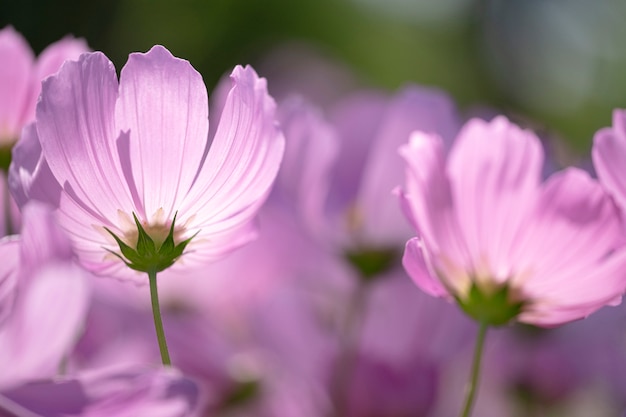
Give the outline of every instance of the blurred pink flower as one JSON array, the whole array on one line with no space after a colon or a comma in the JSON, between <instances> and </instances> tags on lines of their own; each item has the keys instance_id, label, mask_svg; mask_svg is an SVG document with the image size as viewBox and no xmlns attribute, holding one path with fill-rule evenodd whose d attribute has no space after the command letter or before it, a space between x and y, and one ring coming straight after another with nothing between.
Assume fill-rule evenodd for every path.
<instances>
[{"instance_id":1,"label":"blurred pink flower","mask_svg":"<svg viewBox=\"0 0 626 417\"><path fill-rule=\"evenodd\" d=\"M106 228L132 248L137 244L138 229L133 220L134 213L148 234L158 245L167 237L175 215L174 240L176 244L192 238L184 254L167 271L172 271L202 266L256 237L252 219L268 194L282 158L283 139L274 119L275 103L267 93L265 80L258 77L251 67L236 67L231 76L232 85L213 139L208 138L208 100L205 86L200 75L187 61L173 57L163 46L155 46L147 53L132 53L118 80L112 63L101 53L84 54L78 62L66 63L58 74L45 80L37 109L36 134L41 145L41 153L56 180L62 187L59 205L60 223L71 237L82 265L95 273L123 278L137 278L139 273L128 268L113 252L119 254L121 249ZM43 162L38 152L26 153L14 161L19 168L41 166Z\"/></svg>"},{"instance_id":2,"label":"blurred pink flower","mask_svg":"<svg viewBox=\"0 0 626 417\"><path fill-rule=\"evenodd\" d=\"M33 120L35 115L35 105L41 89L41 80L57 71L66 59L77 59L80 54L88 51L88 46L84 40L67 37L50 45L35 59L32 51L23 37L10 26L0 30L0 60L3 64L0 68L0 146L13 143L19 138L22 127Z\"/></svg>"},{"instance_id":3,"label":"blurred pink flower","mask_svg":"<svg viewBox=\"0 0 626 417\"><path fill-rule=\"evenodd\" d=\"M0 368L0 389L15 386L27 381L56 375L61 362L69 352L78 335L86 314L89 296L85 272L73 263L73 255L68 240L54 222L51 211L37 202L27 205L24 211L24 229L20 237L10 237L0 241L0 252L4 261L0 265Z\"/></svg>"},{"instance_id":4,"label":"blurred pink flower","mask_svg":"<svg viewBox=\"0 0 626 417\"><path fill-rule=\"evenodd\" d=\"M609 196L582 170L571 168L553 175L543 184L540 180L543 157L540 142L533 133L521 130L502 116L488 123L477 119L470 120L460 132L446 161L443 143L436 135L415 132L400 151L407 164L405 189L400 192L403 208L419 234L407 243L403 263L410 276L428 294L456 299L473 318L501 325L513 318L522 322L549 327L585 317L605 305L619 303L626 284L626 252L623 248L622 225L618 210Z\"/></svg>"},{"instance_id":5,"label":"blurred pink flower","mask_svg":"<svg viewBox=\"0 0 626 417\"><path fill-rule=\"evenodd\" d=\"M134 367L122 369L118 368L86 372L76 376L55 381L49 380L33 382L0 392L0 415L4 416L8 415L18 417L56 417L60 416L93 417L105 417L109 416L124 417L148 416L155 417L188 417L199 416L199 404L201 400L196 384L175 370L166 368L155 370Z\"/></svg>"},{"instance_id":6,"label":"blurred pink flower","mask_svg":"<svg viewBox=\"0 0 626 417\"><path fill-rule=\"evenodd\" d=\"M592 152L594 166L600 181L607 190L615 199L622 210L626 210L626 110L616 109L613 113L613 126L601 129L595 134Z\"/></svg>"}]
</instances>

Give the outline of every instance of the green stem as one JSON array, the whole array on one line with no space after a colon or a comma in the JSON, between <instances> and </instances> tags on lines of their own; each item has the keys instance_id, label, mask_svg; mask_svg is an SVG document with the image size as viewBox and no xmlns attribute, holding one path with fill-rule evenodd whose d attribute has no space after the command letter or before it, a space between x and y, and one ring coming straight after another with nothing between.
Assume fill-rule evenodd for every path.
<instances>
[{"instance_id":1,"label":"green stem","mask_svg":"<svg viewBox=\"0 0 626 417\"><path fill-rule=\"evenodd\" d=\"M471 415L471 411L475 398L477 390L482 356L485 339L488 327L487 323L481 321L478 333L475 348L469 384L467 391L465 402L461 415L461 417L468 417Z\"/></svg>"},{"instance_id":2,"label":"green stem","mask_svg":"<svg viewBox=\"0 0 626 417\"><path fill-rule=\"evenodd\" d=\"M332 393L335 407L333 417L342 417L346 415L348 389L351 382L356 364L360 335L361 337L362 317L367 305L367 299L369 286L362 283L364 282L358 282L358 287L350 302L341 330L339 359L336 367L336 371L333 382Z\"/></svg>"},{"instance_id":3,"label":"green stem","mask_svg":"<svg viewBox=\"0 0 626 417\"><path fill-rule=\"evenodd\" d=\"M8 173L3 171L3 176L2 180L4 183L5 190L4 191L3 204L5 211L4 222L5 220L5 235L8 236L14 234L12 216L12 210L11 197L8 186Z\"/></svg>"},{"instance_id":4,"label":"green stem","mask_svg":"<svg viewBox=\"0 0 626 417\"><path fill-rule=\"evenodd\" d=\"M151 269L148 273L149 280L152 309L158 343L162 361L164 366L171 366L171 361L170 359L162 322L158 298L157 279L157 272Z\"/></svg>"}]
</instances>

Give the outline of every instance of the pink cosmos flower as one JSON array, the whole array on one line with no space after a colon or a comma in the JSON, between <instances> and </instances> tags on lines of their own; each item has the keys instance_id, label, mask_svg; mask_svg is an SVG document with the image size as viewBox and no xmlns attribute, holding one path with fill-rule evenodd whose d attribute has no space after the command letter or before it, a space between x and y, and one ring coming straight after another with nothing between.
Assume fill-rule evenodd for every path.
<instances>
[{"instance_id":1,"label":"pink cosmos flower","mask_svg":"<svg viewBox=\"0 0 626 417\"><path fill-rule=\"evenodd\" d=\"M183 256L172 258L173 265L168 271L187 269L213 260L251 240L255 235L252 219L267 196L279 166L283 150L283 138L275 122L275 103L267 93L265 80L258 77L251 67L236 67L231 76L232 84L213 138L208 138L208 97L201 76L187 61L173 57L165 47L155 46L148 53L132 53L118 80L112 63L100 52L81 55L79 62L67 62L58 73L44 82L37 110L36 134L41 145L41 155L27 153L15 162L18 167L48 164L51 173L62 188L59 205L60 224L70 235L82 265L95 273L123 278L135 278L140 274L124 266L129 257L120 252L120 242L137 251L139 223L158 248L170 235L177 246L191 239Z\"/></svg>"},{"instance_id":2,"label":"pink cosmos flower","mask_svg":"<svg viewBox=\"0 0 626 417\"><path fill-rule=\"evenodd\" d=\"M406 270L421 289L432 295L456 299L469 315L488 324L502 324L512 319L541 326L553 326L585 317L605 305L618 303L626 285L626 253L622 247L621 219L612 200L586 172L574 167L555 174L542 184L540 179L543 155L539 141L533 133L522 130L501 116L488 123L477 119L470 120L459 133L447 159L441 138L418 132L412 134L409 143L399 149L407 164L405 188L400 192L402 206L419 234L407 243L403 261Z\"/></svg>"},{"instance_id":3,"label":"pink cosmos flower","mask_svg":"<svg viewBox=\"0 0 626 417\"><path fill-rule=\"evenodd\" d=\"M74 264L72 251L68 240L54 222L51 211L39 203L33 202L24 209L24 229L20 237L7 237L0 241L0 258L4 260L0 265L0 368L0 389L16 386L30 380L55 376L61 362L69 352L77 338L86 314L89 296L85 271Z\"/></svg>"},{"instance_id":4,"label":"pink cosmos flower","mask_svg":"<svg viewBox=\"0 0 626 417\"><path fill-rule=\"evenodd\" d=\"M32 51L23 37L10 26L0 30L0 60L3 64L0 68L0 146L15 142L20 135L22 127L34 119L36 101L41 89L41 80L57 71L66 59L77 59L81 53L89 51L86 42L82 39L67 37L50 45L35 59Z\"/></svg>"}]
</instances>

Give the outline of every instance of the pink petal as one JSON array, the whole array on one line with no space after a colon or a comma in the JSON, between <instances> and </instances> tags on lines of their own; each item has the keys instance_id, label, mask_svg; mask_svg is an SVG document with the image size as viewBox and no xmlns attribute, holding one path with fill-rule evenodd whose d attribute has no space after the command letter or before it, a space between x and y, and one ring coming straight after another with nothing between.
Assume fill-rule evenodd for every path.
<instances>
[{"instance_id":1,"label":"pink petal","mask_svg":"<svg viewBox=\"0 0 626 417\"><path fill-rule=\"evenodd\" d=\"M458 129L460 125L454 104L451 99L441 92L424 88L411 87L405 89L390 101L384 112L383 118L377 127L375 138L369 151L367 160L361 176L356 204L364 219L363 232L366 240L380 245L395 246L411 237L408 226L399 212L397 204L389 193L394 187L402 182L404 171L397 154L397 148L406 143L411 133L417 130L427 133L437 134L449 142Z\"/></svg>"},{"instance_id":2,"label":"pink petal","mask_svg":"<svg viewBox=\"0 0 626 417\"><path fill-rule=\"evenodd\" d=\"M30 285L22 290L20 297L10 318L0 329L0 367L4 370L0 376L0 387L13 386L28 380L52 376L56 374L60 363L67 354L76 339L86 312L88 293L83 271L76 266L57 264L40 269L31 279Z\"/></svg>"},{"instance_id":3,"label":"pink petal","mask_svg":"<svg viewBox=\"0 0 626 417\"><path fill-rule=\"evenodd\" d=\"M517 244L516 237L524 226L525 217L534 204L539 184L543 158L541 145L537 137L531 132L522 130L503 117L498 117L488 123L478 119L470 120L459 134L449 158L448 173L460 228L472 260L473 266L469 271L478 276L487 276L496 281L505 281L512 274L510 258L510 254Z\"/></svg>"},{"instance_id":4,"label":"pink petal","mask_svg":"<svg viewBox=\"0 0 626 417\"><path fill-rule=\"evenodd\" d=\"M13 148L12 153L12 162L10 166L8 180L9 188L17 204L21 208L31 199L47 203L54 207L59 206L61 187L52 173L43 155L35 124L29 124L24 128L20 138Z\"/></svg>"},{"instance_id":5,"label":"pink petal","mask_svg":"<svg viewBox=\"0 0 626 417\"><path fill-rule=\"evenodd\" d=\"M519 269L517 279L513 279L514 285L521 287L524 294L531 300L536 300L539 306L537 310L569 311L568 316L579 314L576 318L582 318L619 297L626 288L626 257L623 250L613 253L621 243L621 223L618 210L611 199L587 173L578 169L572 168L551 177L542 189L541 197L535 212L535 217L518 241L518 252L514 255ZM555 320L547 317L541 321Z\"/></svg>"},{"instance_id":6,"label":"pink petal","mask_svg":"<svg viewBox=\"0 0 626 417\"><path fill-rule=\"evenodd\" d=\"M352 95L342 101L332 110L331 119L332 124L336 129L340 142L340 151L332 175L333 179L330 192L332 201L342 211L353 202L356 197L362 174L372 144L376 136L377 129L383 118L385 109L388 104L388 99L379 93L371 92L361 92Z\"/></svg>"},{"instance_id":7,"label":"pink petal","mask_svg":"<svg viewBox=\"0 0 626 417\"><path fill-rule=\"evenodd\" d=\"M205 86L199 73L186 61L172 56L169 51L161 46L154 46L147 54L132 53L122 71L120 79L120 99L116 109L117 130L129 131L130 157L132 172L138 196L137 206L145 211L141 214L148 220L158 209L163 208L167 217L171 219L189 190L197 174L207 146L208 124L208 100Z\"/></svg>"},{"instance_id":8,"label":"pink petal","mask_svg":"<svg viewBox=\"0 0 626 417\"><path fill-rule=\"evenodd\" d=\"M115 129L113 117L118 86L115 70L111 62L100 52L82 54L79 61L67 61L57 75L49 77L43 84L42 95L37 107L37 129L44 156L52 172L65 191L79 204L83 205L93 219L93 223L113 227L110 219L116 219L119 209L129 212L134 210L127 184L123 180L121 164L117 155L117 142L119 132Z\"/></svg>"},{"instance_id":9,"label":"pink petal","mask_svg":"<svg viewBox=\"0 0 626 417\"><path fill-rule=\"evenodd\" d=\"M20 260L16 272L16 294L11 314L0 327L0 366L4 370L0 376L0 386L16 384L29 379L55 375L58 365L74 342L87 309L88 290L83 271L71 263L72 255L68 240L54 223L52 213L48 208L40 204L33 202L24 208L24 228L19 245L19 256L13 255L13 259ZM13 251L16 247L4 245L2 251Z\"/></svg>"},{"instance_id":10,"label":"pink petal","mask_svg":"<svg viewBox=\"0 0 626 417\"><path fill-rule=\"evenodd\" d=\"M190 227L201 232L195 239L213 239L213 235L219 235L232 230L237 231L252 219L267 196L277 173L283 153L284 139L275 122L275 103L267 93L265 80L258 77L251 67L236 67L232 75L233 87L227 99L218 128L205 162L189 195L181 209L181 224L185 221L185 217L190 220Z\"/></svg>"},{"instance_id":11,"label":"pink petal","mask_svg":"<svg viewBox=\"0 0 626 417\"><path fill-rule=\"evenodd\" d=\"M450 186L445 175L445 162L443 141L438 136L425 134L420 132L415 132L410 137L409 144L400 148L399 152L406 162L406 183L405 190L400 193L400 200L403 210L416 229L424 244L433 257L433 262L436 262L435 268L449 279L453 279L457 269L467 269L471 264L456 218L450 191ZM438 262L445 259L447 264Z\"/></svg>"},{"instance_id":12,"label":"pink petal","mask_svg":"<svg viewBox=\"0 0 626 417\"><path fill-rule=\"evenodd\" d=\"M279 109L281 125L285 134L286 142L285 153L277 181L276 192L288 200L296 204L299 215L303 217L305 223L315 235L330 233L324 218L324 210L330 184L331 167L336 160L339 149L338 139L334 130L326 121L318 109L298 98L293 98L282 103Z\"/></svg>"},{"instance_id":13,"label":"pink petal","mask_svg":"<svg viewBox=\"0 0 626 417\"><path fill-rule=\"evenodd\" d=\"M3 262L0 263L0 329L3 323L11 314L17 290L19 258L19 249L20 251L19 241L14 237L5 238L0 241L0 254L2 254Z\"/></svg>"},{"instance_id":14,"label":"pink petal","mask_svg":"<svg viewBox=\"0 0 626 417\"><path fill-rule=\"evenodd\" d=\"M613 114L613 127L600 129L595 135L594 140L592 154L595 169L599 178L602 183L613 196L622 208L626 208L626 110L615 110Z\"/></svg>"},{"instance_id":15,"label":"pink petal","mask_svg":"<svg viewBox=\"0 0 626 417\"><path fill-rule=\"evenodd\" d=\"M0 31L0 71L0 143L13 143L19 136L22 126L27 123L26 116L32 112L28 107L30 94L34 78L34 56L29 46L23 37L9 25Z\"/></svg>"},{"instance_id":16,"label":"pink petal","mask_svg":"<svg viewBox=\"0 0 626 417\"><path fill-rule=\"evenodd\" d=\"M43 50L37 59L36 68L37 79L42 80L58 71L66 60L78 60L81 54L89 51L89 47L84 39L77 39L70 36L68 36L60 40L51 44Z\"/></svg>"},{"instance_id":17,"label":"pink petal","mask_svg":"<svg viewBox=\"0 0 626 417\"><path fill-rule=\"evenodd\" d=\"M37 100L41 91L41 84L42 80L58 71L66 60L77 60L81 54L89 50L84 39L75 39L68 36L61 40L49 45L42 52L37 59L34 69L34 76L32 82L32 87L29 94L28 102L24 116L24 123L29 122L34 120Z\"/></svg>"},{"instance_id":18,"label":"pink petal","mask_svg":"<svg viewBox=\"0 0 626 417\"><path fill-rule=\"evenodd\" d=\"M449 296L449 293L436 276L436 273L429 267L426 259L425 250L423 243L419 238L413 238L407 242L403 259L403 265L407 273L420 288L426 293L436 297Z\"/></svg>"},{"instance_id":19,"label":"pink petal","mask_svg":"<svg viewBox=\"0 0 626 417\"><path fill-rule=\"evenodd\" d=\"M184 377L176 370L162 368L157 370L134 368L128 369L112 368L94 372L84 373L76 377L55 381L44 381L31 383L4 391L0 397L0 414L4 416L5 411L16 417L79 417L140 417L144 416L157 417L190 417L198 415L200 401L198 388L194 382Z\"/></svg>"}]
</instances>

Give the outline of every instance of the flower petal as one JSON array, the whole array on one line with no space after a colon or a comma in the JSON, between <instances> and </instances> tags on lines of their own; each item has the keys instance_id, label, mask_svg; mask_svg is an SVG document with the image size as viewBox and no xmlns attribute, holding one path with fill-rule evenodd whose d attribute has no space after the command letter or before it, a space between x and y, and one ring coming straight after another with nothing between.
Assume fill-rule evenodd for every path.
<instances>
[{"instance_id":1,"label":"flower petal","mask_svg":"<svg viewBox=\"0 0 626 417\"><path fill-rule=\"evenodd\" d=\"M409 144L402 147L398 150L406 162L406 183L405 190L399 194L403 210L416 229L425 246L432 255L435 270L448 280L448 284L454 287L465 286L467 277L460 277L457 272L469 268L471 264L462 234L457 223L450 190L450 186L445 174L444 144L440 137L419 132L414 132L409 139ZM461 278L463 282L454 282Z\"/></svg>"},{"instance_id":2,"label":"flower petal","mask_svg":"<svg viewBox=\"0 0 626 417\"><path fill-rule=\"evenodd\" d=\"M18 138L22 126L28 122L27 117L32 118L32 111L28 109L30 93L34 78L34 56L29 46L23 37L10 26L0 30L0 62L4 63L0 67L0 143L13 142Z\"/></svg>"},{"instance_id":3,"label":"flower petal","mask_svg":"<svg viewBox=\"0 0 626 417\"><path fill-rule=\"evenodd\" d=\"M113 227L111 220L116 218L119 209L129 212L134 210L127 184L123 181L123 177L119 159L117 155L117 139L119 135L114 126L114 109L118 88L115 70L111 62L100 52L82 54L79 61L67 61L59 72L44 81L42 89L42 95L37 107L37 130L44 156L52 172L65 191L78 203L89 209L102 225Z\"/></svg>"},{"instance_id":4,"label":"flower petal","mask_svg":"<svg viewBox=\"0 0 626 417\"><path fill-rule=\"evenodd\" d=\"M4 321L10 316L15 298L18 278L19 258L19 241L14 237L9 238L5 238L0 241L0 253L3 257L3 262L0 263L0 329Z\"/></svg>"},{"instance_id":5,"label":"flower petal","mask_svg":"<svg viewBox=\"0 0 626 417\"><path fill-rule=\"evenodd\" d=\"M385 110L383 118L377 128L375 138L369 151L367 160L362 173L356 204L363 217L363 233L367 241L386 246L396 246L410 237L407 225L398 210L397 203L390 195L394 186L402 182L404 171L399 161L396 150L406 142L412 132L417 130L430 134L436 134L443 138L445 142L450 142L460 125L452 100L440 91L425 88L411 87L404 90L391 100Z\"/></svg>"},{"instance_id":6,"label":"flower petal","mask_svg":"<svg viewBox=\"0 0 626 417\"><path fill-rule=\"evenodd\" d=\"M65 416L104 417L108 416L125 417L147 416L156 417L189 417L197 415L200 401L198 388L194 382L184 377L178 371L163 368L155 370L133 368L129 369L116 369L112 368L83 374L73 378L60 381L46 381L31 383L3 392L0 396L0 414L7 411L20 417L52 417Z\"/></svg>"},{"instance_id":7,"label":"flower petal","mask_svg":"<svg viewBox=\"0 0 626 417\"><path fill-rule=\"evenodd\" d=\"M622 227L618 210L612 200L587 173L578 169L572 168L552 176L542 188L541 198L536 208L534 221L528 224L527 230L518 241L518 249L513 259L519 268L518 278L512 280L513 285L519 287L531 301L537 300L539 305L535 310L569 311L568 316L579 315L573 318L582 318L619 297L626 288L626 257L623 250L613 253L622 243ZM542 322L555 321L546 315Z\"/></svg>"},{"instance_id":8,"label":"flower petal","mask_svg":"<svg viewBox=\"0 0 626 417\"><path fill-rule=\"evenodd\" d=\"M58 207L60 198L61 188L51 171L43 155L35 124L29 124L23 130L21 137L12 149L12 162L10 166L8 180L9 188L17 204L21 208L31 199L47 203L54 207Z\"/></svg>"},{"instance_id":9,"label":"flower petal","mask_svg":"<svg viewBox=\"0 0 626 417\"><path fill-rule=\"evenodd\" d=\"M503 117L497 117L490 123L477 119L470 120L461 131L449 156L448 171L454 203L456 207L460 230L463 235L474 266L468 270L478 278L487 277L492 281L503 282L513 273L509 255L517 244L516 237L524 226L527 213L532 210L539 185L543 160L543 152L538 138L531 132L522 130Z\"/></svg>"},{"instance_id":10,"label":"flower petal","mask_svg":"<svg viewBox=\"0 0 626 417\"><path fill-rule=\"evenodd\" d=\"M275 191L285 196L287 200L295 202L299 215L303 217L305 224L315 235L328 234L327 225L324 219L324 209L331 180L330 176L332 164L336 161L339 149L338 139L334 130L326 121L318 109L301 99L296 97L283 101L279 108L281 125L285 133L286 143L285 153L277 181Z\"/></svg>"},{"instance_id":11,"label":"flower petal","mask_svg":"<svg viewBox=\"0 0 626 417\"><path fill-rule=\"evenodd\" d=\"M116 107L117 130L129 131L130 159L133 179L139 201L134 202L142 211L141 215L148 221L160 207L164 210L167 218L171 219L189 190L197 174L207 146L208 124L208 97L201 75L186 61L172 56L168 50L161 46L155 46L146 54L132 53L121 72L119 101Z\"/></svg>"},{"instance_id":12,"label":"flower petal","mask_svg":"<svg viewBox=\"0 0 626 417\"><path fill-rule=\"evenodd\" d=\"M418 238L413 238L407 242L402 262L405 269L408 274L419 287L426 293L436 297L449 296L448 292L441 282L437 279L436 274L428 265L426 258L425 249L422 241Z\"/></svg>"},{"instance_id":13,"label":"flower petal","mask_svg":"<svg viewBox=\"0 0 626 417\"><path fill-rule=\"evenodd\" d=\"M626 110L615 110L613 114L613 127L600 129L595 135L592 152L592 156L595 169L600 180L607 190L611 193L622 208L626 209Z\"/></svg>"},{"instance_id":14,"label":"flower petal","mask_svg":"<svg viewBox=\"0 0 626 417\"><path fill-rule=\"evenodd\" d=\"M225 104L217 131L206 159L189 195L180 211L182 224L189 219L190 228L201 231L196 239L211 239L214 234L226 233L230 230L238 231L244 224L250 222L267 196L279 168L284 148L284 139L275 122L275 103L267 93L265 79L259 78L251 67L236 67L232 74L233 86Z\"/></svg>"}]
</instances>

